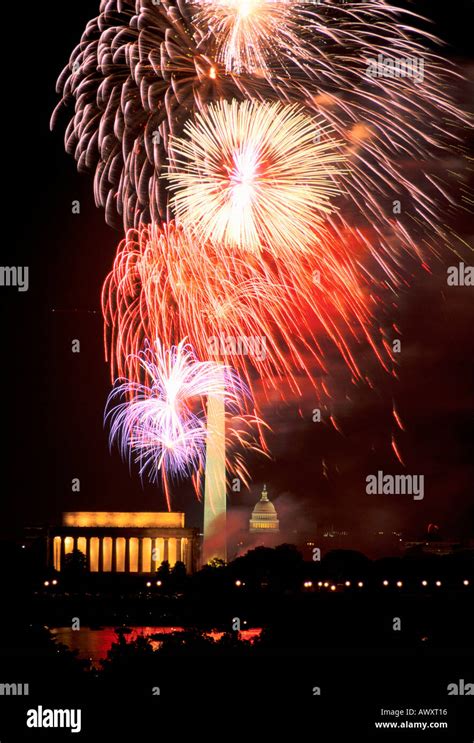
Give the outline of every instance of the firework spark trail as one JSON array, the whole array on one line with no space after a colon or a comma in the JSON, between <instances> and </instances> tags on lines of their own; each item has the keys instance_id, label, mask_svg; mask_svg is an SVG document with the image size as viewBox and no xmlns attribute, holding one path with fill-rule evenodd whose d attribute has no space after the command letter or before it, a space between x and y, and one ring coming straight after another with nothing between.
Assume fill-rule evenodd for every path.
<instances>
[{"instance_id":1,"label":"firework spark trail","mask_svg":"<svg viewBox=\"0 0 474 743\"><path fill-rule=\"evenodd\" d=\"M225 402L229 415L229 425L225 434L230 444L229 449L237 447L261 451L249 433L249 425L264 424L260 420L235 415L241 406L241 398L249 395L249 391L232 368L213 361L198 361L191 347L183 341L167 350L157 339L154 344L145 343L145 350L138 353L134 360L140 374L132 380L120 380L110 394L107 402L105 420L110 423L110 446L117 445L123 459L138 464L140 477L147 475L152 482L162 480L168 508L171 509L169 485L170 480L193 474L198 484L205 462L207 431L203 399L211 397ZM237 474L246 484L248 477L240 451L233 457L229 456L228 466L231 473ZM141 376L144 383L135 380Z\"/></svg>"},{"instance_id":2,"label":"firework spark trail","mask_svg":"<svg viewBox=\"0 0 474 743\"><path fill-rule=\"evenodd\" d=\"M326 337L335 345L354 377L362 379L364 375L358 365L356 349L368 342L384 367L389 368L394 361L378 330L379 302L370 301L370 280L357 269L358 254L364 250L364 245L356 232L326 234L317 251L303 255L291 264L276 260L265 251L258 256L207 243L197 246L194 237L171 222L162 226L154 225L130 231L119 246L113 269L104 283L102 301L105 320L105 348L111 363L112 377L119 376L136 379L140 371L137 356L146 338L160 338L166 347L174 345L180 337L188 337L199 358L224 360L237 370L249 387L253 387L254 370L266 390L282 391L284 386L297 395L302 394L297 377L302 373L319 393L318 377L326 375L325 354L321 343ZM265 353L243 353L237 345L216 343L216 340L265 338Z\"/></svg>"},{"instance_id":3,"label":"firework spark trail","mask_svg":"<svg viewBox=\"0 0 474 743\"><path fill-rule=\"evenodd\" d=\"M172 164L167 175L172 190L176 192L172 202L177 221L190 231L194 231L199 242L225 243L240 250L261 251L264 246L278 258L292 260L295 254L313 249L315 241L315 229L324 230L323 218L333 211L330 199L339 193L332 177L339 174L342 157L337 151L337 141L319 141L322 132L317 122L305 114L299 106L285 106L280 103L265 104L254 101L222 101L208 107L185 125L183 138L172 138L170 142Z\"/></svg>"},{"instance_id":4,"label":"firework spark trail","mask_svg":"<svg viewBox=\"0 0 474 743\"><path fill-rule=\"evenodd\" d=\"M400 430L405 431L405 427L395 407L395 405L393 402L392 409L393 416Z\"/></svg>"},{"instance_id":5,"label":"firework spark trail","mask_svg":"<svg viewBox=\"0 0 474 743\"><path fill-rule=\"evenodd\" d=\"M93 171L96 203L104 207L109 224L121 220L128 231L103 292L107 347L113 368L136 382L139 374L137 356L146 338L157 338L170 347L186 336L196 345L198 358L208 358L210 336L259 336L268 339L266 359L227 354L250 386L254 369L268 389L288 377L292 391L299 395L298 373L310 378L315 386L318 369L325 374L324 337L332 340L355 378L365 378L357 360L361 341L369 344L386 370L394 365L389 339L380 327L387 291L395 303L398 290L407 284L413 261L427 270L429 255L439 255L446 245L454 249L457 235L443 224L453 207L453 176L440 175L439 162L459 144L455 131L469 122L449 94L459 76L447 61L427 50L427 44L437 43L433 36L412 27L420 18L380 0L341 3L323 2L311 6L258 0L199 0L194 8L184 0L102 0L99 17L90 22L57 84L61 98L52 120L56 122L63 106L74 103L74 112L66 131L66 149L75 156L79 169ZM216 225L218 234L228 231L238 248L250 244L244 259L228 245L200 244L174 225L164 175L169 161L171 172L180 164L169 143L180 141L211 102L245 99L298 105L321 126L320 144L333 164L323 179L326 198L317 203L330 211L310 209L312 235L295 225L288 247L277 228L273 237L261 215L250 226L243 211L252 195L247 176L256 168L256 154L250 147L235 153L232 167L246 177L234 184L231 218ZM369 64L379 58L414 57L424 61L424 80L369 76ZM240 16L238 29L229 22L229 8ZM404 208L392 211L396 199ZM316 273L322 277L317 286L312 278ZM278 249L271 255L272 238Z\"/></svg>"},{"instance_id":6,"label":"firework spark trail","mask_svg":"<svg viewBox=\"0 0 474 743\"><path fill-rule=\"evenodd\" d=\"M405 464L403 460L397 443L393 434L391 440L391 445L394 452L399 462L404 466L405 466Z\"/></svg>"},{"instance_id":7,"label":"firework spark trail","mask_svg":"<svg viewBox=\"0 0 474 743\"><path fill-rule=\"evenodd\" d=\"M121 218L125 229L147 222L165 220L168 210L168 195L159 175L167 160L169 134L179 133L188 116L210 101L228 97L264 99L270 87L266 82L252 76L223 74L213 55L213 44L206 42L207 31L200 31L192 22L192 9L187 0L162 0L158 3L148 0L101 0L99 17L90 21L57 82L61 100L52 116L52 126L57 121L64 106L74 100L75 114L66 128L65 143L67 151L74 155L81 172L94 170L94 191L96 203L104 207L108 223L115 226Z\"/></svg>"},{"instance_id":8,"label":"firework spark trail","mask_svg":"<svg viewBox=\"0 0 474 743\"><path fill-rule=\"evenodd\" d=\"M306 48L301 36L302 26L295 11L294 3L263 0L196 0L195 4L196 10L193 19L198 27L209 28L216 42L216 60L224 66L226 72L251 73L261 76L270 76L270 66L274 67L276 61L280 67L285 65L285 58L289 59L290 53L301 61L311 61L312 55L310 47Z\"/></svg>"},{"instance_id":9,"label":"firework spark trail","mask_svg":"<svg viewBox=\"0 0 474 743\"><path fill-rule=\"evenodd\" d=\"M119 213L126 228L170 218L167 192L161 176L167 161L170 135L181 136L187 119L212 101L235 99L279 100L303 105L332 130L349 165L339 178L338 219L343 229L358 215L360 225L372 228L379 237L371 247L373 260L385 266L392 277L404 272L404 256L410 254L422 261L425 254L439 251L439 245L453 245L458 238L443 226L451 206L449 178L441 185L433 181L440 157L458 144L454 128L468 122L449 94L459 76L449 62L427 50L427 44L438 43L431 34L413 27L421 18L381 1L305 4L252 0L202 0L194 5L182 1L154 3L150 0L102 0L99 17L91 21L57 84L62 97L52 121L57 119L64 103L74 102L75 112L66 131L66 148L77 158L79 169L95 171L95 196L112 224ZM244 54L236 64L253 67L251 71L226 71L226 65L219 62L227 37L211 29L237 11L252 20L252 27L240 24L238 35L232 34L234 49L255 48L255 33L264 58L247 65ZM369 62L380 57L395 59L413 57L424 60L424 78L422 84L411 78L370 77L367 73ZM394 198L401 201L404 210L395 219L391 210ZM400 167L401 161L420 162L417 172ZM418 243L428 221L432 235L425 235L423 251ZM237 57L232 51L225 64Z\"/></svg>"}]
</instances>

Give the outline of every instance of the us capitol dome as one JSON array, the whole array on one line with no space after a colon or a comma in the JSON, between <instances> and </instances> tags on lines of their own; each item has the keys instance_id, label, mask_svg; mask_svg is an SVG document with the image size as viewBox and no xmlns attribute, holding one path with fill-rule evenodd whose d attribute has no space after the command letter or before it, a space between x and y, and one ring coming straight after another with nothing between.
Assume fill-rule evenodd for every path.
<instances>
[{"instance_id":1,"label":"us capitol dome","mask_svg":"<svg viewBox=\"0 0 474 743\"><path fill-rule=\"evenodd\" d=\"M275 506L269 500L266 486L265 484L260 498L253 510L249 524L249 530L251 533L260 532L279 532L279 522Z\"/></svg>"}]
</instances>

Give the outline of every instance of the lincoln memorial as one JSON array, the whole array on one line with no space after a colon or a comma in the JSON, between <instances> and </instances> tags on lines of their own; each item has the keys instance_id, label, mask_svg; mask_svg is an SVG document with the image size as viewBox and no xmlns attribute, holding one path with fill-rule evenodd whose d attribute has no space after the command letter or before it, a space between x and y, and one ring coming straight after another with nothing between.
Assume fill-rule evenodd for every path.
<instances>
[{"instance_id":1,"label":"lincoln memorial","mask_svg":"<svg viewBox=\"0 0 474 743\"><path fill-rule=\"evenodd\" d=\"M85 555L87 562L87 568L90 572L133 573L155 573L162 561L168 561L172 568L177 561L181 561L185 564L188 574L195 571L198 561L198 529L185 528L185 514L176 512L63 512L62 517L62 526L50 529L47 544L48 564L60 571L64 566L64 557L76 549Z\"/></svg>"}]
</instances>

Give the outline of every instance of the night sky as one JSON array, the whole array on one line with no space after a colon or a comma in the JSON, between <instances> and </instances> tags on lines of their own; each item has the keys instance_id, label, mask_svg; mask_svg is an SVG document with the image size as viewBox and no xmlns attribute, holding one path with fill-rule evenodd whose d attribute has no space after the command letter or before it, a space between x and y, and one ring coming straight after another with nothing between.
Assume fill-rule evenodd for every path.
<instances>
[{"instance_id":1,"label":"night sky","mask_svg":"<svg viewBox=\"0 0 474 743\"><path fill-rule=\"evenodd\" d=\"M135 471L131 475L116 453L109 453L102 412L110 386L109 371L104 358L100 290L122 235L105 225L103 211L94 206L91 176L77 175L74 159L63 151L63 126L51 133L48 120L56 102L55 81L88 19L95 15L99 0L69 5L53 0L46 4L35 3L27 10L17 9L4 24L5 32L17 38L17 51L3 60L9 71L2 81L7 127L3 138L5 210L2 265L29 265L31 290L23 294L12 288L1 288L4 458L2 466L1 529L2 537L25 525L56 522L63 510L164 510L165 504L159 488L142 487ZM342 435L326 422L314 424L310 415L318 403L309 395L289 406L273 406L267 413L274 432L269 441L274 460L249 459L253 480L252 491L232 498L231 506L250 506L257 500L263 482L287 523L310 531L315 524L332 523L339 528L396 529L418 537L429 522L437 523L445 538L474 537L474 459L472 455L473 387L472 329L474 322L473 288L446 286L446 267L458 261L446 254L443 261L433 265L433 275L417 271L394 319L403 332L398 382L369 365L376 381L375 389L352 385L338 360L331 367L337 398L333 401ZM413 3L413 7L437 19L433 30L450 43L445 53L461 62L465 74L474 80L474 62L468 58L468 43L471 39L473 3L466 0L453 3ZM425 475L425 499L417 502L408 497L370 499L365 492L365 476L378 470L395 474L399 472ZM175 491L174 508L186 511L188 525L199 525L201 510L188 482ZM407 430L396 435L406 466L402 469L389 446L395 428L392 412L393 400ZM455 226L469 240L473 230L467 219ZM71 479L80 477L81 493L71 492ZM71 201L80 200L81 215L71 214ZM81 353L71 353L72 340L80 339ZM470 86L461 84L460 96L467 101Z\"/></svg>"}]
</instances>

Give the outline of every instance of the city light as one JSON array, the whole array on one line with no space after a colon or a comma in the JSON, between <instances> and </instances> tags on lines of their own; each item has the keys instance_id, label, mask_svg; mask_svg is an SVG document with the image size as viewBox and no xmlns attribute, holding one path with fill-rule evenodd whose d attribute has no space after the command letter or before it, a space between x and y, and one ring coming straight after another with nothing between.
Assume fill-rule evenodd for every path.
<instances>
[{"instance_id":1,"label":"city light","mask_svg":"<svg viewBox=\"0 0 474 743\"><path fill-rule=\"evenodd\" d=\"M323 585L323 584L320 580L318 583L318 587L322 587Z\"/></svg>"},{"instance_id":2,"label":"city light","mask_svg":"<svg viewBox=\"0 0 474 743\"><path fill-rule=\"evenodd\" d=\"M312 581L305 581L304 583L304 587L307 588L311 588L313 585Z\"/></svg>"},{"instance_id":3,"label":"city light","mask_svg":"<svg viewBox=\"0 0 474 743\"><path fill-rule=\"evenodd\" d=\"M346 587L350 587L351 586L351 582L350 581L346 581L345 584Z\"/></svg>"},{"instance_id":4,"label":"city light","mask_svg":"<svg viewBox=\"0 0 474 743\"><path fill-rule=\"evenodd\" d=\"M58 584L58 582L56 579L52 581L52 585L54 585L54 586Z\"/></svg>"},{"instance_id":5,"label":"city light","mask_svg":"<svg viewBox=\"0 0 474 743\"><path fill-rule=\"evenodd\" d=\"M422 586L425 586L425 588L428 584L429 583L425 580L422 581Z\"/></svg>"},{"instance_id":6,"label":"city light","mask_svg":"<svg viewBox=\"0 0 474 743\"><path fill-rule=\"evenodd\" d=\"M329 584L328 582L324 582L323 586L326 588L330 585Z\"/></svg>"},{"instance_id":7,"label":"city light","mask_svg":"<svg viewBox=\"0 0 474 743\"><path fill-rule=\"evenodd\" d=\"M235 582L235 586L240 587L242 584L243 583L239 580L236 580Z\"/></svg>"},{"instance_id":8,"label":"city light","mask_svg":"<svg viewBox=\"0 0 474 743\"><path fill-rule=\"evenodd\" d=\"M442 584L441 581L437 580L439 581L436 581L435 585L438 587L441 587Z\"/></svg>"},{"instance_id":9,"label":"city light","mask_svg":"<svg viewBox=\"0 0 474 743\"><path fill-rule=\"evenodd\" d=\"M362 588L363 586L364 585L362 581L359 581L357 585L358 585L359 588Z\"/></svg>"},{"instance_id":10,"label":"city light","mask_svg":"<svg viewBox=\"0 0 474 743\"><path fill-rule=\"evenodd\" d=\"M397 581L396 585L397 585L398 588L401 588L403 586L403 582L401 581Z\"/></svg>"},{"instance_id":11,"label":"city light","mask_svg":"<svg viewBox=\"0 0 474 743\"><path fill-rule=\"evenodd\" d=\"M464 580L463 583L464 586L469 586L469 580Z\"/></svg>"},{"instance_id":12,"label":"city light","mask_svg":"<svg viewBox=\"0 0 474 743\"><path fill-rule=\"evenodd\" d=\"M331 585L331 589L329 590L333 591L336 591L336 587L335 585Z\"/></svg>"},{"instance_id":13,"label":"city light","mask_svg":"<svg viewBox=\"0 0 474 743\"><path fill-rule=\"evenodd\" d=\"M147 581L146 585L147 587L151 587L151 582L149 581Z\"/></svg>"},{"instance_id":14,"label":"city light","mask_svg":"<svg viewBox=\"0 0 474 743\"><path fill-rule=\"evenodd\" d=\"M390 583L386 580L384 580L383 583L384 586L388 586L389 584Z\"/></svg>"},{"instance_id":15,"label":"city light","mask_svg":"<svg viewBox=\"0 0 474 743\"><path fill-rule=\"evenodd\" d=\"M50 585L49 581L44 581L44 586L46 587Z\"/></svg>"},{"instance_id":16,"label":"city light","mask_svg":"<svg viewBox=\"0 0 474 743\"><path fill-rule=\"evenodd\" d=\"M161 582L160 580L156 582L156 584L159 588L162 584L162 580Z\"/></svg>"}]
</instances>

